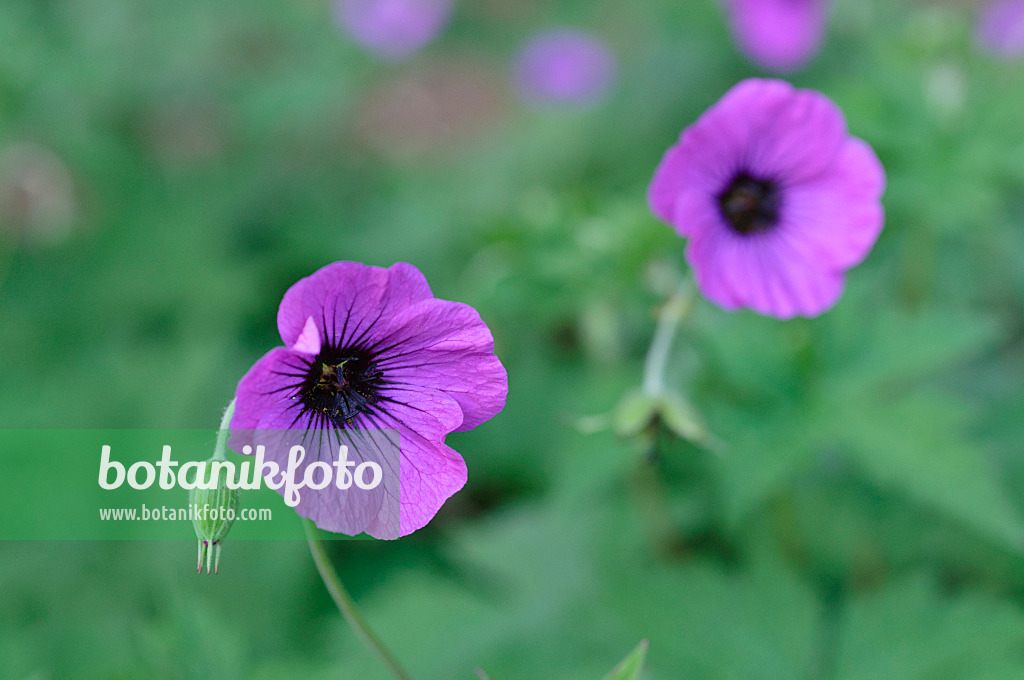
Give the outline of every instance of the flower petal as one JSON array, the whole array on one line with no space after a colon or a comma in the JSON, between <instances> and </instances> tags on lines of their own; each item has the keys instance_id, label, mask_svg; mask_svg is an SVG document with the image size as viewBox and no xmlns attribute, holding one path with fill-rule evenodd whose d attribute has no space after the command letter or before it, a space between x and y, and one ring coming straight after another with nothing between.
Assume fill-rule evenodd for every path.
<instances>
[{"instance_id":1,"label":"flower petal","mask_svg":"<svg viewBox=\"0 0 1024 680\"><path fill-rule=\"evenodd\" d=\"M444 436L461 425L462 412L456 401L441 391L418 387L409 389L391 388L385 392L386 400L378 403L379 410L367 420L376 427L398 429L400 436L401 455L400 472L400 535L405 535L425 525L436 513L447 498L464 486L467 476L465 462L459 454L444 443ZM385 524L367 529L371 534L377 536L376 531L384 531Z\"/></svg>"},{"instance_id":2,"label":"flower petal","mask_svg":"<svg viewBox=\"0 0 1024 680\"><path fill-rule=\"evenodd\" d=\"M365 337L376 321L387 317L416 302L431 298L432 294L424 277L413 265L398 263L387 269L350 262L335 262L300 280L285 293L278 312L278 326L282 339L287 346L293 346L301 334L308 318L312 317L324 333L324 340L335 345L348 344Z\"/></svg>"},{"instance_id":3,"label":"flower petal","mask_svg":"<svg viewBox=\"0 0 1024 680\"><path fill-rule=\"evenodd\" d=\"M676 185L701 190L714 195L724 190L737 172L752 163L751 155L770 137L780 111L789 106L795 92L792 86L782 80L764 79L747 79L734 86L692 125L682 132L678 146L682 155L677 162Z\"/></svg>"},{"instance_id":4,"label":"flower petal","mask_svg":"<svg viewBox=\"0 0 1024 680\"><path fill-rule=\"evenodd\" d=\"M647 194L648 204L653 214L663 221L673 223L677 198L686 187L686 171L685 166L686 156L677 144L668 149L657 167L653 178L649 186Z\"/></svg>"},{"instance_id":5,"label":"flower petal","mask_svg":"<svg viewBox=\"0 0 1024 680\"><path fill-rule=\"evenodd\" d=\"M379 354L379 363L417 351L427 349L450 351L493 351L493 337L475 309L466 304L437 299L428 299L415 304L389 320L382 320L376 336L380 338L374 347Z\"/></svg>"},{"instance_id":6,"label":"flower petal","mask_svg":"<svg viewBox=\"0 0 1024 680\"><path fill-rule=\"evenodd\" d=\"M786 319L796 316L815 316L833 306L841 294L843 287L843 274L807 261L776 235L757 237L740 237L721 232L704 238L692 240L687 250L687 257L694 269L698 285L704 295L726 309L748 307L761 314Z\"/></svg>"},{"instance_id":7,"label":"flower petal","mask_svg":"<svg viewBox=\"0 0 1024 680\"><path fill-rule=\"evenodd\" d=\"M386 365L388 380L421 387L442 390L459 404L463 414L463 421L454 431L470 430L493 417L502 410L505 404L508 390L507 372L495 355L487 350L464 351L434 350L427 349L412 352Z\"/></svg>"},{"instance_id":8,"label":"flower petal","mask_svg":"<svg viewBox=\"0 0 1024 680\"><path fill-rule=\"evenodd\" d=\"M391 526L391 538L397 538L398 522L387 523L387 518L396 513L399 506L398 493L399 438L395 432L333 429L270 430L262 429L251 433L254 444L264 446L266 461L273 461L283 471L288 469L294 445L303 446L301 462L295 467L291 477L297 488L291 491L286 484L275 490L287 498L289 494L297 494L298 503L293 507L300 516L310 518L320 529L357 536L372 526L381 530ZM355 479L368 483L374 476L372 472L358 471L362 463L376 463L381 469L380 484L371 489L357 487ZM346 473L341 470L340 456L344 446L349 480L344 479ZM329 471L322 469L308 470L314 463L327 464ZM347 488L339 488L339 474L343 485L347 482ZM300 486L308 480L312 485ZM323 483L322 489L312 487Z\"/></svg>"},{"instance_id":9,"label":"flower petal","mask_svg":"<svg viewBox=\"0 0 1024 680\"><path fill-rule=\"evenodd\" d=\"M710 231L698 238L690 239L686 249L686 259L694 273L697 286L705 296L726 310L736 310L745 304L745 298L736 293L730 275L738 270L734 262L737 248L736 239L722 229L717 231Z\"/></svg>"},{"instance_id":10,"label":"flower petal","mask_svg":"<svg viewBox=\"0 0 1024 680\"><path fill-rule=\"evenodd\" d=\"M272 350L259 359L241 379L236 390L235 413L230 426L232 430L277 429L288 429L294 426L301 407L300 402L294 399L295 387L300 380L299 376L305 369L304 359L282 346Z\"/></svg>"},{"instance_id":11,"label":"flower petal","mask_svg":"<svg viewBox=\"0 0 1024 680\"><path fill-rule=\"evenodd\" d=\"M302 331L296 341L290 348L294 351L306 354L316 355L320 352L322 345L322 334L311 315L307 319Z\"/></svg>"},{"instance_id":12,"label":"flower petal","mask_svg":"<svg viewBox=\"0 0 1024 680\"><path fill-rule=\"evenodd\" d=\"M405 536L425 526L437 513L445 501L464 486L468 477L465 461L456 451L442 442L432 442L414 433L401 432L402 455L400 473L401 496L400 503L399 536ZM378 538L394 538L388 534L388 527L394 523L394 518L384 515L366 529L367 533ZM432 461L429 467L416 464L425 460Z\"/></svg>"},{"instance_id":13,"label":"flower petal","mask_svg":"<svg viewBox=\"0 0 1024 680\"><path fill-rule=\"evenodd\" d=\"M776 110L771 123L762 130L759 138L754 141L748 155L749 173L764 179L771 179L780 183L784 189L797 183L814 178L829 168L840 152L847 136L845 119L840 109L827 97L815 91L799 90L793 92L784 105Z\"/></svg>"},{"instance_id":14,"label":"flower petal","mask_svg":"<svg viewBox=\"0 0 1024 680\"><path fill-rule=\"evenodd\" d=\"M884 210L879 201L885 187L885 173L873 150L861 140L852 137L845 144L833 169L815 181L791 187L787 192L780 231L791 244L793 249L822 266L835 269L847 269L861 262L871 250L881 231L884 221Z\"/></svg>"},{"instance_id":15,"label":"flower petal","mask_svg":"<svg viewBox=\"0 0 1024 680\"><path fill-rule=\"evenodd\" d=\"M812 262L808 262L798 253L794 251L783 240L775 238L772 247L764 250L764 266L772 288L776 293L774 310L779 318L789 318L793 316L814 317L832 308L841 296L844 288L844 272L823 268ZM773 311L764 311L766 315Z\"/></svg>"}]
</instances>

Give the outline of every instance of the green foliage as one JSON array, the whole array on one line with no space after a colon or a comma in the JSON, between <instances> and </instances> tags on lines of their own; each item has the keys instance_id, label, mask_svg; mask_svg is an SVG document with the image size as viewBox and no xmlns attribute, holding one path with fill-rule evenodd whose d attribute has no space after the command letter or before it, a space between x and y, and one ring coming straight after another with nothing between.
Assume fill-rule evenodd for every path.
<instances>
[{"instance_id":1,"label":"green foliage","mask_svg":"<svg viewBox=\"0 0 1024 680\"><path fill-rule=\"evenodd\" d=\"M648 645L646 641L642 641L629 655L604 677L604 680L637 680L643 668L644 659L645 659Z\"/></svg>"},{"instance_id":2,"label":"green foliage","mask_svg":"<svg viewBox=\"0 0 1024 680\"><path fill-rule=\"evenodd\" d=\"M983 593L969 591L948 593L926 578L917 577L895 582L880 592L867 593L850 603L837 660L836 677L847 680L887 677L914 678L939 678L944 677L975 678L1018 677L1023 662L1024 618L1019 608Z\"/></svg>"}]
</instances>

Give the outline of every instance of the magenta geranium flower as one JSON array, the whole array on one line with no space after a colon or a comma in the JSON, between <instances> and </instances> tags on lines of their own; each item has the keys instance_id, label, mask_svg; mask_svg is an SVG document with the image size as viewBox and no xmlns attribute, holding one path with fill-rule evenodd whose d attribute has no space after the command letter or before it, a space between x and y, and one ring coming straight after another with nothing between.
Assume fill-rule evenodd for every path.
<instances>
[{"instance_id":1,"label":"magenta geranium flower","mask_svg":"<svg viewBox=\"0 0 1024 680\"><path fill-rule=\"evenodd\" d=\"M468 305L434 298L424 277L414 266L400 262L387 269L350 262L337 262L295 283L286 293L278 311L278 326L284 345L262 356L238 384L232 430L353 432L363 430L396 430L400 438L400 536L422 528L436 513L443 503L466 483L467 469L461 455L444 443L447 433L471 429L493 417L505 406L508 375L494 354L492 335L476 311ZM328 495L305 494L296 511L325 529L349 533L348 527L364 528L345 514L352 510ZM390 538L383 519L364 529L373 536Z\"/></svg>"},{"instance_id":2,"label":"magenta geranium flower","mask_svg":"<svg viewBox=\"0 0 1024 680\"><path fill-rule=\"evenodd\" d=\"M448 23L452 10L452 0L335 0L335 14L338 21L357 42L372 52L386 59L402 59L414 54L433 40Z\"/></svg>"},{"instance_id":3,"label":"magenta geranium flower","mask_svg":"<svg viewBox=\"0 0 1024 680\"><path fill-rule=\"evenodd\" d=\"M781 72L789 72L802 68L816 53L822 40L827 17L827 0L725 0L733 32L739 47L752 61L766 69Z\"/></svg>"},{"instance_id":4,"label":"magenta geranium flower","mask_svg":"<svg viewBox=\"0 0 1024 680\"><path fill-rule=\"evenodd\" d=\"M650 209L688 239L686 255L702 293L725 309L749 308L772 317L815 316L830 308L842 294L845 270L859 263L871 249L884 223L880 200L885 184L884 170L868 144L848 135L843 115L834 103L818 92L796 89L779 80L749 79L738 84L688 128L663 157L648 190Z\"/></svg>"},{"instance_id":5,"label":"magenta geranium flower","mask_svg":"<svg viewBox=\"0 0 1024 680\"><path fill-rule=\"evenodd\" d=\"M985 50L999 57L1010 58L1024 57L1024 0L996 0L985 7L979 16L975 35L977 43Z\"/></svg>"},{"instance_id":6,"label":"magenta geranium flower","mask_svg":"<svg viewBox=\"0 0 1024 680\"><path fill-rule=\"evenodd\" d=\"M617 69L614 55L605 43L593 35L577 30L551 30L537 35L526 44L517 57L513 69L513 78L516 88L524 99L535 104L566 104L587 105L597 103L606 95L615 77Z\"/></svg>"}]
</instances>

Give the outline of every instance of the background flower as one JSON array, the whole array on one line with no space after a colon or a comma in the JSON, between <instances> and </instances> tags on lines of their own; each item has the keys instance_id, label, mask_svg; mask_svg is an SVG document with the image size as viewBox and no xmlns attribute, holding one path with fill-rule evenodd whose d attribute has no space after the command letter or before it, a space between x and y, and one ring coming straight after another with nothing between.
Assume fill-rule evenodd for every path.
<instances>
[{"instance_id":1,"label":"background flower","mask_svg":"<svg viewBox=\"0 0 1024 680\"><path fill-rule=\"evenodd\" d=\"M746 306L760 313L781 318L817 315L831 307L843 292L843 272L861 261L869 252L882 228L883 210L879 201L884 187L884 171L870 147L862 141L848 136L842 113L828 98L814 91L796 90L783 81L751 79L738 84L680 135L680 142L667 151L649 187L649 203L655 214L689 239L686 254L703 294L728 310Z\"/></svg>"},{"instance_id":2,"label":"background flower","mask_svg":"<svg viewBox=\"0 0 1024 680\"><path fill-rule=\"evenodd\" d=\"M827 17L827 0L726 0L732 29L739 48L754 62L769 70L783 72L795 71L803 67L817 52L823 36Z\"/></svg>"},{"instance_id":3,"label":"background flower","mask_svg":"<svg viewBox=\"0 0 1024 680\"><path fill-rule=\"evenodd\" d=\"M1011 58L1024 56L1024 0L997 0L984 6L979 15L975 32L976 42L987 51L1000 57Z\"/></svg>"},{"instance_id":4,"label":"background flower","mask_svg":"<svg viewBox=\"0 0 1024 680\"><path fill-rule=\"evenodd\" d=\"M592 104L601 100L607 93L615 77L617 68L614 55L607 45L596 36L577 30L553 30L536 35L522 49L515 61L513 76L514 84L525 100L536 104L551 103Z\"/></svg>"},{"instance_id":5,"label":"background flower","mask_svg":"<svg viewBox=\"0 0 1024 680\"><path fill-rule=\"evenodd\" d=\"M410 56L432 41L447 24L452 10L452 0L336 0L335 11L339 22L358 43L382 57L389 59L400 59Z\"/></svg>"},{"instance_id":6,"label":"background flower","mask_svg":"<svg viewBox=\"0 0 1024 680\"><path fill-rule=\"evenodd\" d=\"M285 294L278 313L278 328L286 347L274 349L261 358L239 382L231 430L305 430L334 432L321 456L309 455L309 462L336 455L332 442L338 431L397 429L400 437L400 524L385 499L379 518L367 516L378 508L345 503L351 495L328 487L323 494L305 493L296 509L300 515L312 518L320 528L349 534L364 530L379 538L395 538L423 527L446 500L466 483L466 465L459 454L443 443L448 432L472 429L497 414L505 404L508 376L493 353L493 337L473 307L434 298L423 275L413 266L401 262L388 269L340 261L323 268L293 285ZM287 447L267 447L268 459L287 464ZM374 443L358 440L352 449L371 449Z\"/></svg>"}]
</instances>

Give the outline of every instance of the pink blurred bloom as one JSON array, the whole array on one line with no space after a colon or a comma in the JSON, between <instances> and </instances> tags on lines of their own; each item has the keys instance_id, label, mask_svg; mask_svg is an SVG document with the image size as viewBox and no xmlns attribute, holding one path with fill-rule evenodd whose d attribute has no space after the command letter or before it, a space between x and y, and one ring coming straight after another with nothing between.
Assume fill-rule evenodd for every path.
<instances>
[{"instance_id":1,"label":"pink blurred bloom","mask_svg":"<svg viewBox=\"0 0 1024 680\"><path fill-rule=\"evenodd\" d=\"M799 90L780 80L749 79L738 84L681 134L680 140L665 153L649 186L648 199L652 212L688 239L686 255L702 293L725 309L749 308L761 314L784 319L796 316L815 316L832 307L842 294L845 271L865 259L883 227L883 209L880 202L885 182L884 171L872 149L862 140L849 136L842 113L830 99L815 91Z\"/></svg>"},{"instance_id":2,"label":"pink blurred bloom","mask_svg":"<svg viewBox=\"0 0 1024 680\"><path fill-rule=\"evenodd\" d=\"M975 37L978 44L987 51L997 56L1008 58L1024 57L1024 0L998 0L987 5L980 14L976 28Z\"/></svg>"},{"instance_id":3,"label":"pink blurred bloom","mask_svg":"<svg viewBox=\"0 0 1024 680\"><path fill-rule=\"evenodd\" d=\"M614 55L605 43L593 35L578 30L558 30L541 33L530 40L520 52L514 65L513 78L515 86L524 99L535 104L561 103L587 105L600 101L607 93L615 77L617 69Z\"/></svg>"},{"instance_id":4,"label":"pink blurred bloom","mask_svg":"<svg viewBox=\"0 0 1024 680\"><path fill-rule=\"evenodd\" d=\"M452 9L452 0L336 0L335 9L338 21L358 43L377 55L387 59L403 59L418 51L432 41L448 23Z\"/></svg>"},{"instance_id":5,"label":"pink blurred bloom","mask_svg":"<svg viewBox=\"0 0 1024 680\"><path fill-rule=\"evenodd\" d=\"M823 36L827 17L827 0L724 0L730 16L732 30L739 47L750 59L763 68L779 72L791 72L802 68L817 52Z\"/></svg>"}]
</instances>

